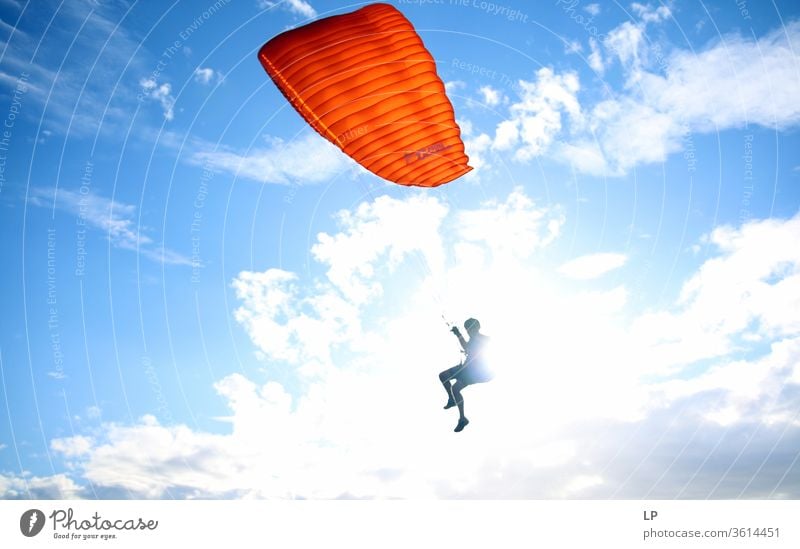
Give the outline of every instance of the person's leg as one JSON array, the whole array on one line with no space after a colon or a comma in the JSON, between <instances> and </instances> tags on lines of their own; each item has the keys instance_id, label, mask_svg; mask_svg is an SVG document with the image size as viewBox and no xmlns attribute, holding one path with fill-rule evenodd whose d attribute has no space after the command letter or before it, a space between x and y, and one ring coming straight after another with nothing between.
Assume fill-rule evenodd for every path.
<instances>
[{"instance_id":1,"label":"person's leg","mask_svg":"<svg viewBox=\"0 0 800 549\"><path fill-rule=\"evenodd\" d=\"M444 408L447 409L455 405L455 400L452 391L452 385L451 381L462 367L462 365L457 365L444 371L439 374L439 378L444 387L448 397L448 401Z\"/></svg>"},{"instance_id":2,"label":"person's leg","mask_svg":"<svg viewBox=\"0 0 800 549\"><path fill-rule=\"evenodd\" d=\"M459 432L470 422L464 415L464 400L461 392L467 385L461 380L457 380L452 389L453 396L459 412L459 421L454 431Z\"/></svg>"}]
</instances>

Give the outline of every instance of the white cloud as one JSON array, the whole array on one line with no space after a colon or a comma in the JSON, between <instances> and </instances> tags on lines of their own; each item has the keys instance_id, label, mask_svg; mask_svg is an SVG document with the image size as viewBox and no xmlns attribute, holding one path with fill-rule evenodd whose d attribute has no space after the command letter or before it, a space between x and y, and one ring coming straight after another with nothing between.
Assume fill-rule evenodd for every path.
<instances>
[{"instance_id":1,"label":"white cloud","mask_svg":"<svg viewBox=\"0 0 800 549\"><path fill-rule=\"evenodd\" d=\"M551 243L559 234L564 221L563 215L559 215L544 208L537 208L531 199L525 195L521 188L517 188L510 194L505 202L490 201L483 204L477 210L467 210L459 212L456 231L464 242L485 244L495 255L512 255L523 258L529 257L534 251Z\"/></svg>"},{"instance_id":2,"label":"white cloud","mask_svg":"<svg viewBox=\"0 0 800 549\"><path fill-rule=\"evenodd\" d=\"M297 291L294 285L296 274L276 269L270 269L262 273L244 271L233 281L232 285L236 292L236 297L243 305L233 313L237 321L244 326L256 346L269 357L295 361L297 357L297 351L290 343L291 330L278 324L274 319L278 317L293 317L297 315L296 295Z\"/></svg>"},{"instance_id":3,"label":"white cloud","mask_svg":"<svg viewBox=\"0 0 800 549\"><path fill-rule=\"evenodd\" d=\"M800 439L795 400L800 390L799 257L800 217L716 229L708 238L716 252L688 280L674 306L628 318L626 287L566 293L547 275L536 252L551 243L563 221L559 214L535 204L519 190L508 196L466 211L452 210L430 195L415 194L404 200L381 197L338 215L339 233L319 236L311 254L327 270L323 280L275 269L239 275L234 282L241 308L236 315L267 363L329 361L322 376L301 376L302 386L293 397L285 385L269 380L257 382L237 373L222 378L214 387L229 409L229 434L215 434L161 423L148 415L132 425L105 424L84 439L57 439L51 444L97 489L143 497L489 497L738 497L795 497L800 491L798 480L786 475ZM460 435L451 435L455 415L440 411L445 395L434 374L459 360L457 346L438 316L444 312L454 320L477 316L495 344L497 379L466 393L470 427ZM706 367L671 377L669 373L699 359L710 360ZM421 234L399 234L409 215L426 230ZM721 349L714 343L721 337L736 344ZM756 342L742 337L753 330L763 336ZM337 313L343 303L351 307L351 317ZM783 448L759 467L773 446ZM669 346L690 349L679 358ZM508 250L497 250L499 240L507 240Z\"/></svg>"},{"instance_id":4,"label":"white cloud","mask_svg":"<svg viewBox=\"0 0 800 549\"><path fill-rule=\"evenodd\" d=\"M608 33L608 35L604 41L604 46L616 55L624 65L638 67L640 63L640 51L644 46L644 29L642 26L626 21Z\"/></svg>"},{"instance_id":5,"label":"white cloud","mask_svg":"<svg viewBox=\"0 0 800 549\"><path fill-rule=\"evenodd\" d=\"M482 96L483 101L486 105L491 107L496 106L500 104L502 98L502 94L498 90L491 87L492 86L482 86L479 90Z\"/></svg>"},{"instance_id":6,"label":"white cloud","mask_svg":"<svg viewBox=\"0 0 800 549\"><path fill-rule=\"evenodd\" d=\"M589 66L594 70L601 76L604 72L605 68L602 56L599 45L594 38L590 38L589 42L590 44L591 52L588 58Z\"/></svg>"},{"instance_id":7,"label":"white cloud","mask_svg":"<svg viewBox=\"0 0 800 549\"><path fill-rule=\"evenodd\" d=\"M194 75L195 81L206 85L212 82L215 78L221 80L222 76L211 68L209 67L203 68L199 67L195 70Z\"/></svg>"},{"instance_id":8,"label":"white cloud","mask_svg":"<svg viewBox=\"0 0 800 549\"><path fill-rule=\"evenodd\" d=\"M174 120L174 109L175 99L171 93L171 86L168 82L159 84L154 78L142 78L139 83L144 96L149 98L157 102L161 105L165 119L169 121Z\"/></svg>"},{"instance_id":9,"label":"white cloud","mask_svg":"<svg viewBox=\"0 0 800 549\"><path fill-rule=\"evenodd\" d=\"M596 253L579 257L569 261L559 267L558 272L569 278L580 280L585 280L597 278L611 271L621 267L627 262L627 255L616 253Z\"/></svg>"},{"instance_id":10,"label":"white cloud","mask_svg":"<svg viewBox=\"0 0 800 549\"><path fill-rule=\"evenodd\" d=\"M676 50L668 55L655 45L645 56L640 28L627 23L610 33L606 45L614 50L624 66L631 89L629 93L619 98L601 102L591 109L589 117L597 139L601 143L608 174L623 174L638 164L664 161L669 154L681 150L681 136L689 132L711 132L753 124L780 129L796 126L800 120L800 104L795 100L800 88L800 80L789 44L800 39L800 22L792 22L779 31L774 31L756 40L736 35L725 36L722 43L698 52ZM649 57L646 63L657 65L653 70L645 70L643 57ZM753 59L752 63L742 63L741 59Z\"/></svg>"},{"instance_id":11,"label":"white cloud","mask_svg":"<svg viewBox=\"0 0 800 549\"><path fill-rule=\"evenodd\" d=\"M658 23L664 21L672 15L669 7L663 4L654 8L652 5L635 2L631 4L632 10L640 17L643 22L648 23Z\"/></svg>"},{"instance_id":12,"label":"white cloud","mask_svg":"<svg viewBox=\"0 0 800 549\"><path fill-rule=\"evenodd\" d=\"M725 357L744 344L740 339L749 334L757 335L759 339L767 341L788 337L800 332L800 261L800 250L795 244L800 236L800 215L786 221L770 220L749 223L738 229L723 227L714 230L708 239L720 252L719 256L705 262L683 286L675 310L652 312L641 316L632 325L631 332L638 344L639 352L649 354L648 370L668 372L684 368L700 360Z\"/></svg>"},{"instance_id":13,"label":"white cloud","mask_svg":"<svg viewBox=\"0 0 800 549\"><path fill-rule=\"evenodd\" d=\"M331 347L358 337L358 309L331 290L321 295L302 295L296 283L297 277L293 273L269 268L266 272L241 272L232 284L242 305L235 311L234 317L244 328L259 351L262 358L269 362L285 362L299 367L298 372L307 376L318 376L324 374L332 365Z\"/></svg>"},{"instance_id":14,"label":"white cloud","mask_svg":"<svg viewBox=\"0 0 800 549\"><path fill-rule=\"evenodd\" d=\"M466 175L467 178L474 179L479 178L481 172L490 168L492 166L487 162L486 154L491 148L493 141L491 137L484 133L477 135L464 137L465 152L469 158L469 163L474 169Z\"/></svg>"},{"instance_id":15,"label":"white cloud","mask_svg":"<svg viewBox=\"0 0 800 549\"><path fill-rule=\"evenodd\" d=\"M591 112L592 125L597 127L594 137L604 159L603 166L610 167L611 171L605 175L622 175L637 164L664 161L670 152L679 150L681 137L685 132L674 117L650 105L627 98L619 100L610 100L599 103Z\"/></svg>"},{"instance_id":16,"label":"white cloud","mask_svg":"<svg viewBox=\"0 0 800 549\"><path fill-rule=\"evenodd\" d=\"M661 44L644 40L646 25L669 17L669 9L663 6L654 10L638 4L637 11L642 18L637 24L627 21L609 32L603 43L605 54L594 39L590 39L591 52L588 59L591 68L601 74L613 59L619 59L626 85L621 93L588 106L579 103L580 81L575 72L558 73L549 68L540 69L532 81L519 81L519 100L510 106L508 118L495 125L492 150L512 152L515 160L524 162L545 154L571 165L579 171L601 176L622 176L638 165L665 161L669 155L681 150L683 137L688 134L719 131L751 124L783 130L797 126L800 121L800 73L790 45L800 41L800 21L794 21L755 40L741 35L724 36L722 42L697 51L663 48ZM754 60L743 64L742 59Z\"/></svg>"},{"instance_id":17,"label":"white cloud","mask_svg":"<svg viewBox=\"0 0 800 549\"><path fill-rule=\"evenodd\" d=\"M498 125L493 147L498 150L507 150L514 147L516 160L528 160L539 155L549 147L558 133L562 130L562 111L577 122L581 117L580 106L576 97L579 87L577 74L570 72L560 75L555 74L551 68L542 68L537 71L537 80L533 82L519 81L520 101L510 106L511 118Z\"/></svg>"},{"instance_id":18,"label":"white cloud","mask_svg":"<svg viewBox=\"0 0 800 549\"><path fill-rule=\"evenodd\" d=\"M239 374L228 375L214 386L231 411L223 420L232 426L229 434L217 435L160 423L148 415L133 425L105 424L86 453L85 439L56 439L51 447L71 457L70 464L98 489L145 497L432 497L441 478L453 486L468 486L474 471L486 458L487 447L480 439L462 441L466 457L455 464L450 457L453 442L440 434L454 427L448 414L432 418L427 406L409 406L408 394L439 409L444 396L431 367L443 369L458 360L459 352L429 295L430 286L446 277L453 294L441 296L444 302L463 301L462 288L472 286L482 275L466 269L444 273L444 234L464 245L491 252L495 237L504 235L520 245L543 244L552 236L551 216L518 191L505 201L494 201L455 218L438 199L420 193L403 200L382 197L337 216L340 233L319 236L311 254L328 269L325 281L311 281L279 269L240 274L233 283L242 307L235 314L269 364L283 359L300 364L323 359L321 354L349 349L322 377L312 377L302 395L293 398L274 380L259 385ZM401 315L387 316L388 297L380 291L361 293L377 284L397 292L417 287L406 279L394 281L394 270L410 263L419 276L421 287L409 293ZM323 303L334 295L358 313L344 321L355 337L305 332L311 322L320 329L335 324ZM536 470L554 466L574 455L573 444L557 442L530 452ZM471 310L485 310L512 286L506 284L487 292L486 299L472 299ZM365 299L373 300L383 322L358 325L367 313ZM485 235L486 224L508 215L500 235ZM518 444L517 435L508 430L497 447L509 448ZM408 453L409 436L427 451ZM492 432L488 418L476 431Z\"/></svg>"},{"instance_id":19,"label":"white cloud","mask_svg":"<svg viewBox=\"0 0 800 549\"><path fill-rule=\"evenodd\" d=\"M268 9L276 6L287 10L294 14L309 18L317 17L317 12L309 3L304 0L281 0L277 1L267 0L259 0L258 4L261 9Z\"/></svg>"},{"instance_id":20,"label":"white cloud","mask_svg":"<svg viewBox=\"0 0 800 549\"><path fill-rule=\"evenodd\" d=\"M69 458L79 457L88 453L93 444L92 438L80 435L70 437L52 440L50 445L52 450Z\"/></svg>"},{"instance_id":21,"label":"white cloud","mask_svg":"<svg viewBox=\"0 0 800 549\"><path fill-rule=\"evenodd\" d=\"M791 54L790 44L800 40L800 21L795 21L778 31L774 31L755 41L735 35L725 37L723 43L696 54L680 50L671 56L665 76L646 72L641 79L643 100L678 121L684 121L700 131L709 131L741 126L747 123L770 127L785 128L800 123L800 105L796 99L800 86L796 60ZM753 59L753 63L742 63L741 59Z\"/></svg>"},{"instance_id":22,"label":"white cloud","mask_svg":"<svg viewBox=\"0 0 800 549\"><path fill-rule=\"evenodd\" d=\"M270 138L268 146L256 148L243 153L226 150L207 150L196 152L189 160L194 164L228 172L236 176L265 183L282 184L300 184L324 182L341 175L348 170L359 170L356 163L335 146L317 134L310 132L297 139L287 142L278 138ZM309 162L308 158L313 158L314 162Z\"/></svg>"},{"instance_id":23,"label":"white cloud","mask_svg":"<svg viewBox=\"0 0 800 549\"><path fill-rule=\"evenodd\" d=\"M575 40L570 41L565 41L565 54L573 54L582 52L582 47L579 41Z\"/></svg>"},{"instance_id":24,"label":"white cloud","mask_svg":"<svg viewBox=\"0 0 800 549\"><path fill-rule=\"evenodd\" d=\"M592 4L587 4L584 8L584 10L588 12L590 15L595 16L599 15L601 11L600 5L596 3L590 3Z\"/></svg>"},{"instance_id":25,"label":"white cloud","mask_svg":"<svg viewBox=\"0 0 800 549\"><path fill-rule=\"evenodd\" d=\"M179 265L191 265L190 259L175 251L165 248L137 229L135 220L136 206L100 196L90 191L84 193L61 188L37 188L32 191L30 203L38 207L56 208L78 217L83 225L97 228L105 232L107 237L115 247L130 250L138 250L140 254L156 262Z\"/></svg>"},{"instance_id":26,"label":"white cloud","mask_svg":"<svg viewBox=\"0 0 800 549\"><path fill-rule=\"evenodd\" d=\"M451 81L445 82L445 89L448 94L457 90L466 88L466 83L457 79L456 81Z\"/></svg>"},{"instance_id":27,"label":"white cloud","mask_svg":"<svg viewBox=\"0 0 800 549\"><path fill-rule=\"evenodd\" d=\"M52 201L55 197L55 207L74 215L80 215L85 222L108 233L109 237L123 247L135 247L137 240L141 239L144 244L148 244L152 241L144 236L137 236L133 219L136 209L133 205L118 202L89 192L85 194L66 189L44 188L36 188L33 193L32 204L43 207L53 207Z\"/></svg>"},{"instance_id":28,"label":"white cloud","mask_svg":"<svg viewBox=\"0 0 800 549\"><path fill-rule=\"evenodd\" d=\"M519 125L518 120L504 120L496 127L495 136L492 144L495 149L500 150L507 150L513 147L519 140Z\"/></svg>"},{"instance_id":29,"label":"white cloud","mask_svg":"<svg viewBox=\"0 0 800 549\"><path fill-rule=\"evenodd\" d=\"M326 374L333 365L331 348L346 343L357 346L356 342L364 338L359 321L362 308L384 294L383 279L411 255L421 262L425 271L439 271L442 267L441 243L438 238L440 224L447 213L447 208L433 198L418 195L405 200L398 200L383 196L370 203L362 203L355 212L341 211L337 217L340 232L334 235L320 233L310 252L314 259L326 268L326 281L316 285L312 291L298 283L297 274L271 268L263 272L244 271L232 282L241 306L235 311L235 318L245 329L266 360L283 361L299 367L299 373L309 376Z\"/></svg>"},{"instance_id":30,"label":"white cloud","mask_svg":"<svg viewBox=\"0 0 800 549\"><path fill-rule=\"evenodd\" d=\"M42 477L32 475L26 472L23 476L8 475L0 473L0 498L5 499L73 499L83 496L84 489L78 485L68 475L60 474Z\"/></svg>"},{"instance_id":31,"label":"white cloud","mask_svg":"<svg viewBox=\"0 0 800 549\"><path fill-rule=\"evenodd\" d=\"M375 279L378 259L385 258L381 263L390 269L396 266L410 254L418 252L430 270L439 270L443 261L439 237L439 227L448 210L437 200L423 195L416 195L404 201L381 196L371 203L362 203L355 212L343 211L337 215L340 232L332 236L321 232L311 250L316 261L328 266L327 278L351 303L360 304L382 293L382 287Z\"/></svg>"},{"instance_id":32,"label":"white cloud","mask_svg":"<svg viewBox=\"0 0 800 549\"><path fill-rule=\"evenodd\" d=\"M565 497L580 497L580 494L591 488L602 485L604 481L601 475L578 475L568 482L565 488Z\"/></svg>"},{"instance_id":33,"label":"white cloud","mask_svg":"<svg viewBox=\"0 0 800 549\"><path fill-rule=\"evenodd\" d=\"M741 421L770 423L776 419L781 423L799 420L796 409L788 402L777 398L789 383L798 384L791 376L800 359L800 338L795 337L778 341L772 345L769 354L755 361L739 360L718 364L699 376L688 379L673 379L660 384L653 392L654 398L668 402L703 394L716 393L720 395L703 415L705 419L727 426Z\"/></svg>"},{"instance_id":34,"label":"white cloud","mask_svg":"<svg viewBox=\"0 0 800 549\"><path fill-rule=\"evenodd\" d=\"M604 154L597 141L582 140L572 143L560 143L556 145L554 152L554 157L566 163L571 165L580 172L596 175L607 175L613 172L610 167Z\"/></svg>"}]
</instances>

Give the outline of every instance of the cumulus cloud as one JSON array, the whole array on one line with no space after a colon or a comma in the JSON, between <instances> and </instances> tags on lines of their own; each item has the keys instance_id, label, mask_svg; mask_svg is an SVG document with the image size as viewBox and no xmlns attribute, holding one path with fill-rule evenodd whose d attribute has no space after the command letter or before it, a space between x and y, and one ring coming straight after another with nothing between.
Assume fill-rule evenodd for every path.
<instances>
[{"instance_id":1,"label":"cumulus cloud","mask_svg":"<svg viewBox=\"0 0 800 549\"><path fill-rule=\"evenodd\" d=\"M49 476L37 476L26 473L20 476L5 474L0 474L0 498L5 499L75 499L84 495L84 488L80 486L66 474L57 474Z\"/></svg>"},{"instance_id":2,"label":"cumulus cloud","mask_svg":"<svg viewBox=\"0 0 800 549\"><path fill-rule=\"evenodd\" d=\"M264 272L241 272L232 284L242 305L235 311L235 318L245 329L258 349L261 357L270 361L280 361L299 366L299 372L309 375L320 375L332 366L331 349L333 345L358 337L358 309L331 289L323 295L303 296L296 283L296 275L277 269L270 269Z\"/></svg>"},{"instance_id":3,"label":"cumulus cloud","mask_svg":"<svg viewBox=\"0 0 800 549\"><path fill-rule=\"evenodd\" d=\"M200 83L206 85L217 79L221 80L222 76L211 68L209 67L199 67L195 70L194 75L195 81Z\"/></svg>"},{"instance_id":4,"label":"cumulus cloud","mask_svg":"<svg viewBox=\"0 0 800 549\"><path fill-rule=\"evenodd\" d=\"M131 425L105 424L91 435L53 440L50 446L95 487L141 497L447 497L451 498L566 497L797 497L800 487L793 470L800 433L796 400L800 392L799 258L793 244L800 236L800 216L719 228L706 237L714 253L688 278L676 302L662 310L630 313L625 287L562 290L540 265L541 252L552 246L564 221L560 213L537 205L519 189L469 210L455 211L435 197L420 194L401 200L383 196L337 215L338 232L318 235L312 253L324 273L320 278L277 269L241 272L233 283L240 305L235 315L269 368L282 363L295 366L303 387L290 392L286 384L231 374L215 383L215 391L228 408L229 432L221 434L164 424L148 415ZM440 411L445 395L434 374L459 360L458 348L440 319L443 312L454 320L475 315L492 338L497 377L492 383L469 389L466 413L474 420L456 439L446 436L455 418ZM622 262L625 256L610 254L583 259L597 273ZM424 232L411 236L401 234L409 213ZM501 240L510 240L509 249L497 249ZM317 362L325 368L302 369Z\"/></svg>"},{"instance_id":5,"label":"cumulus cloud","mask_svg":"<svg viewBox=\"0 0 800 549\"><path fill-rule=\"evenodd\" d=\"M354 211L342 211L337 216L339 232L333 235L321 232L311 250L312 256L325 269L326 281L315 285L312 293L298 283L297 274L275 269L259 272L242 271L232 284L242 305L235 313L265 358L287 362L299 366L303 372L317 374L331 366L331 348L346 342L352 345L364 339L359 320L364 308L382 298L387 290L383 281L392 280L391 274L405 262L411 262L420 277L429 276L441 282L445 270L446 256L441 236L443 223L460 239L458 254L469 250L487 252L486 259L508 255L527 257L535 250L548 245L558 235L564 217L537 207L521 190L516 190L504 201L490 201L473 210L466 210L453 217L448 215L448 208L438 200L420 194L403 201L384 196L370 203L363 203ZM388 289L396 290L393 280Z\"/></svg>"},{"instance_id":6,"label":"cumulus cloud","mask_svg":"<svg viewBox=\"0 0 800 549\"><path fill-rule=\"evenodd\" d=\"M614 96L589 105L579 103L581 87L577 73L570 71L558 72L549 68L540 69L533 80L519 81L517 101L511 104L508 118L495 125L493 150L511 152L516 160L524 162L545 154L569 164L580 171L594 175L621 176L638 165L665 161L669 155L680 150L682 137L691 133L703 133L756 125L784 130L800 124L800 104L796 99L800 89L800 78L790 44L800 41L800 21L793 21L758 38L736 34L724 35L720 42L700 50L690 51L665 45L646 37L647 26L660 23L671 16L669 8L633 4L639 20L625 22L610 31L601 43L590 38L589 66L601 75L613 61L620 65L624 80L624 88ZM742 58L755 61L742 64Z\"/></svg>"},{"instance_id":7,"label":"cumulus cloud","mask_svg":"<svg viewBox=\"0 0 800 549\"><path fill-rule=\"evenodd\" d=\"M790 44L800 38L800 21L794 21L779 31L773 31L756 41L735 35L726 37L723 44L695 54L679 50L669 58L666 75L644 74L641 79L643 98L661 110L704 131L740 126L746 123L782 128L796 125L800 119L800 106L795 99L800 86L796 69L797 61L789 57ZM759 62L741 64L740 59L753 59Z\"/></svg>"},{"instance_id":8,"label":"cumulus cloud","mask_svg":"<svg viewBox=\"0 0 800 549\"><path fill-rule=\"evenodd\" d=\"M482 97L484 103L488 106L493 107L499 105L502 99L502 95L500 91L492 87L487 85L482 87L478 89Z\"/></svg>"},{"instance_id":9,"label":"cumulus cloud","mask_svg":"<svg viewBox=\"0 0 800 549\"><path fill-rule=\"evenodd\" d=\"M458 214L457 232L465 242L473 243L478 242L485 244L495 254L510 254L525 258L536 250L549 244L558 237L564 221L563 215L537 207L521 188L517 188L503 201L487 201L476 210L464 210Z\"/></svg>"},{"instance_id":10,"label":"cumulus cloud","mask_svg":"<svg viewBox=\"0 0 800 549\"><path fill-rule=\"evenodd\" d=\"M55 452L60 453L67 457L77 457L86 454L91 449L92 443L92 439L85 436L78 435L69 438L55 439L51 443L51 449Z\"/></svg>"},{"instance_id":11,"label":"cumulus cloud","mask_svg":"<svg viewBox=\"0 0 800 549\"><path fill-rule=\"evenodd\" d=\"M748 223L738 229L726 226L714 229L707 241L718 249L720 255L707 261L684 284L674 309L648 313L638 317L631 327L632 334L643 348L641 352L651 355L647 369L662 372L685 368L697 361L727 356L750 342L758 344L791 336L800 332L800 317L796 313L800 308L800 252L794 244L800 234L800 215L788 220L768 220Z\"/></svg>"},{"instance_id":12,"label":"cumulus cloud","mask_svg":"<svg viewBox=\"0 0 800 549\"><path fill-rule=\"evenodd\" d=\"M174 120L174 109L175 99L172 95L172 91L171 84L165 82L159 84L154 78L144 78L139 81L143 96L155 101L161 105L163 112L164 118L169 121Z\"/></svg>"},{"instance_id":13,"label":"cumulus cloud","mask_svg":"<svg viewBox=\"0 0 800 549\"><path fill-rule=\"evenodd\" d=\"M461 129L461 133L465 148L465 152L469 159L469 163L474 169L464 176L469 181L479 181L482 173L492 167L488 159L488 154L491 150L493 139L485 133L475 134L473 123L469 120L461 119L456 121Z\"/></svg>"},{"instance_id":14,"label":"cumulus cloud","mask_svg":"<svg viewBox=\"0 0 800 549\"><path fill-rule=\"evenodd\" d=\"M589 42L591 51L588 60L590 67L594 70L601 75L604 73L605 67L600 47L598 43L594 38L590 38Z\"/></svg>"},{"instance_id":15,"label":"cumulus cloud","mask_svg":"<svg viewBox=\"0 0 800 549\"><path fill-rule=\"evenodd\" d=\"M645 31L643 26L627 21L610 31L604 42L605 47L616 55L621 62L625 65L638 67L640 64L640 51L644 44L644 37Z\"/></svg>"},{"instance_id":16,"label":"cumulus cloud","mask_svg":"<svg viewBox=\"0 0 800 549\"><path fill-rule=\"evenodd\" d=\"M493 146L497 150L514 150L514 157L519 160L528 160L546 151L563 128L563 112L577 122L581 117L581 110L576 95L580 88L577 74L572 72L559 75L549 68L542 68L537 71L536 80L531 82L523 80L519 81L520 100L510 106L511 118L502 122L497 126Z\"/></svg>"},{"instance_id":17,"label":"cumulus cloud","mask_svg":"<svg viewBox=\"0 0 800 549\"><path fill-rule=\"evenodd\" d=\"M677 49L668 54L656 45L649 52L653 69L642 68L641 38L633 28L619 29L619 36L610 33L609 38L616 41L605 45L613 49L622 63L631 86L630 92L618 98L600 102L591 109L589 117L605 162L590 166L590 173L623 174L638 164L664 161L670 153L680 150L682 136L688 133L718 131L753 124L780 129L796 126L800 119L800 106L795 98L800 88L800 82L789 44L800 39L800 22L792 22L783 29L770 32L757 40L737 35L724 36L721 43L698 52ZM741 63L740 59L753 59L759 62Z\"/></svg>"},{"instance_id":18,"label":"cumulus cloud","mask_svg":"<svg viewBox=\"0 0 800 549\"><path fill-rule=\"evenodd\" d=\"M670 8L666 5L662 5L655 7L649 4L642 4L634 1L631 5L632 11L639 16L642 21L646 23L657 23L666 19L672 15Z\"/></svg>"},{"instance_id":19,"label":"cumulus cloud","mask_svg":"<svg viewBox=\"0 0 800 549\"><path fill-rule=\"evenodd\" d=\"M439 227L448 210L439 200L419 194L406 200L399 200L384 196L379 197L371 203L363 203L353 212L343 210L336 216L341 231L334 235L320 233L311 251L317 261L328 267L327 278L351 303L360 304L383 291L377 279L376 272L383 264L390 270L412 253L419 253L427 269L440 270L443 260L442 246L439 236Z\"/></svg>"},{"instance_id":20,"label":"cumulus cloud","mask_svg":"<svg viewBox=\"0 0 800 549\"><path fill-rule=\"evenodd\" d=\"M738 360L723 362L710 368L704 374L688 379L673 379L660 384L654 394L658 398L671 402L703 394L717 394L713 405L703 412L704 419L725 427L742 422L761 422L767 426L774 424L788 424L800 427L800 415L795 407L791 405L791 399L778 398L783 392L796 394L798 390L796 377L800 356L800 338L793 337L779 340L770 345L769 353L756 361Z\"/></svg>"}]
</instances>

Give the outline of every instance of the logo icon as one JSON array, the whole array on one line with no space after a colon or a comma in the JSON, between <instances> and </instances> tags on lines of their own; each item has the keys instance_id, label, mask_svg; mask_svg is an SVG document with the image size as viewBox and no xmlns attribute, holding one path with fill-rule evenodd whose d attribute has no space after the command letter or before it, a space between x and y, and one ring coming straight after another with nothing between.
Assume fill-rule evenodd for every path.
<instances>
[{"instance_id":1,"label":"logo icon","mask_svg":"<svg viewBox=\"0 0 800 549\"><path fill-rule=\"evenodd\" d=\"M45 515L41 510L35 509L30 509L22 514L20 521L20 529L23 535L27 537L33 537L39 534L45 525Z\"/></svg>"}]
</instances>

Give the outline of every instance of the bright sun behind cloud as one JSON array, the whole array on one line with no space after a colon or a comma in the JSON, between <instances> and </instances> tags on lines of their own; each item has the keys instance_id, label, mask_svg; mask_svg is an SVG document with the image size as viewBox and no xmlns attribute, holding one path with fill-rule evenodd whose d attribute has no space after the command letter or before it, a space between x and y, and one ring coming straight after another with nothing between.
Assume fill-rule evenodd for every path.
<instances>
[{"instance_id":1,"label":"bright sun behind cloud","mask_svg":"<svg viewBox=\"0 0 800 549\"><path fill-rule=\"evenodd\" d=\"M661 426L658 413L669 408L672 419L685 416L691 432L679 439L686 452L698 433L717 428L732 429L747 417L774 426L793 421L776 380L800 379L796 363L800 348L792 315L774 315L769 330L782 330L787 338L755 362L725 360L734 350L739 327L719 323L719 311L703 309L703 303L721 299L721 290L752 318L762 317L764 303L795 304L800 258L791 248L765 253L761 242L788 240L800 234L800 219L746 225L742 230L720 229L709 237L722 251L686 282L683 296L671 309L636 315L629 310L625 285L601 288L545 270L538 259L543 248L557 242L563 219L558 211L539 207L519 189L502 199L489 200L476 209L456 212L436 198L413 196L403 200L382 196L340 214L340 233L319 235L312 250L326 276L313 281L280 269L241 272L232 282L239 304L234 316L249 336L267 370L277 364L292 368L302 389L295 395L275 380L259 383L235 372L214 385L230 409L230 434L210 434L180 426L162 425L150 415L134 426L111 425L96 437L55 438L52 450L81 465L88 480L156 498L188 488L202 494L234 494L261 497L531 497L581 497L588 494L651 493L673 464L662 464L658 478L634 476L662 441L670 441L675 419ZM468 428L455 435L456 410L441 410L447 397L436 375L463 358L445 320L460 324L468 317L478 318L490 343L494 380L464 390ZM683 379L669 377L678 366L707 358L713 341L722 358L704 372ZM170 469L166 478L137 474L136 449L156 445L164 452L141 461ZM412 212L427 238L410 238L403 221ZM720 267L745 263L734 282ZM749 303L746 288L761 292L763 300ZM628 445L635 436L645 436L643 443ZM763 399L772 399L772 407L758 407Z\"/></svg>"}]
</instances>

